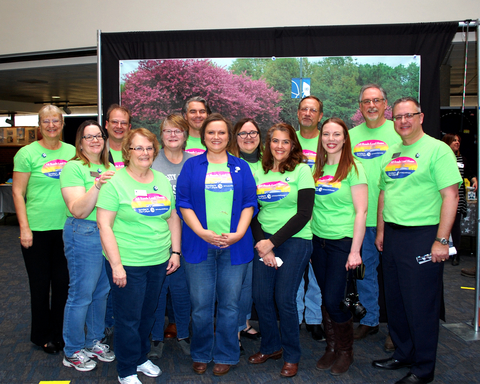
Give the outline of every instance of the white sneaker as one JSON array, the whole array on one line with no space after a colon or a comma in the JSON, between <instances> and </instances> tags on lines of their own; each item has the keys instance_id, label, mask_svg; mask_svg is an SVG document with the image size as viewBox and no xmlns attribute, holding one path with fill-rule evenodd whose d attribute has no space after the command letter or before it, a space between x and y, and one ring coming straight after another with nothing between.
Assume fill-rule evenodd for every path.
<instances>
[{"instance_id":1,"label":"white sneaker","mask_svg":"<svg viewBox=\"0 0 480 384\"><path fill-rule=\"evenodd\" d=\"M93 370L97 366L96 362L92 360L87 357L83 349L76 352L70 357L64 356L63 365L67 367L74 367L76 370L84 372Z\"/></svg>"},{"instance_id":2,"label":"white sneaker","mask_svg":"<svg viewBox=\"0 0 480 384\"><path fill-rule=\"evenodd\" d=\"M113 351L110 351L109 345L101 343L100 341L96 340L95 339L94 344L91 348L86 348L84 349L85 353L88 357L92 358L96 357L99 360L105 362L111 362L115 359L115 355Z\"/></svg>"},{"instance_id":3,"label":"white sneaker","mask_svg":"<svg viewBox=\"0 0 480 384\"><path fill-rule=\"evenodd\" d=\"M154 364L149 360L146 361L146 362L141 365L137 366L137 372L141 372L147 376L152 377L158 377L162 372L160 368Z\"/></svg>"},{"instance_id":4,"label":"white sneaker","mask_svg":"<svg viewBox=\"0 0 480 384\"><path fill-rule=\"evenodd\" d=\"M122 378L118 377L118 379L119 383L124 384L141 384L143 383L139 380L137 375L135 374Z\"/></svg>"}]
</instances>

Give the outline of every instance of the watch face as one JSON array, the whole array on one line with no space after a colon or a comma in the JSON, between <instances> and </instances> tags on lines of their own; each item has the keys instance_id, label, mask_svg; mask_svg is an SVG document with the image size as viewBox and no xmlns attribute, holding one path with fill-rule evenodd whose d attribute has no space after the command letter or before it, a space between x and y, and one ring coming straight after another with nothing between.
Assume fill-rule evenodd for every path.
<instances>
[{"instance_id":1,"label":"watch face","mask_svg":"<svg viewBox=\"0 0 480 384\"><path fill-rule=\"evenodd\" d=\"M448 240L447 240L444 238L436 238L436 240L440 242L442 245L446 245L448 244Z\"/></svg>"}]
</instances>

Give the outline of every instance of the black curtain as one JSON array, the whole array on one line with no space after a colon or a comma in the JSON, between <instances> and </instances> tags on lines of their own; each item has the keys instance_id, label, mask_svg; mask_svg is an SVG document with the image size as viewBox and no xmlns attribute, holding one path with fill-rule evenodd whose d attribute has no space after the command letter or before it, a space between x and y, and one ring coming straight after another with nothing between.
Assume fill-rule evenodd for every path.
<instances>
[{"instance_id":1,"label":"black curtain","mask_svg":"<svg viewBox=\"0 0 480 384\"><path fill-rule=\"evenodd\" d=\"M103 113L105 115L110 104L119 102L119 60L144 59L249 57L273 57L338 56L371 55L421 55L421 76L420 99L425 117L423 126L425 131L438 139L440 131L440 92L439 77L440 65L458 27L458 21L437 23L313 27L298 27L216 30L143 32L109 33L101 33L102 87Z\"/></svg>"}]
</instances>

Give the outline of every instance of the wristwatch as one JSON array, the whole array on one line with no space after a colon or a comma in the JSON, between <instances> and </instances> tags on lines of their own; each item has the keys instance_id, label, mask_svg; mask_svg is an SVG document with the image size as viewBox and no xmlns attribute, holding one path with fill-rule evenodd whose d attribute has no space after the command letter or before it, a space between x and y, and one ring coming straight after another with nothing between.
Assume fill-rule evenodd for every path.
<instances>
[{"instance_id":1,"label":"wristwatch","mask_svg":"<svg viewBox=\"0 0 480 384\"><path fill-rule=\"evenodd\" d=\"M436 241L440 242L443 245L448 245L448 240L444 238L440 238L436 237L435 240Z\"/></svg>"}]
</instances>

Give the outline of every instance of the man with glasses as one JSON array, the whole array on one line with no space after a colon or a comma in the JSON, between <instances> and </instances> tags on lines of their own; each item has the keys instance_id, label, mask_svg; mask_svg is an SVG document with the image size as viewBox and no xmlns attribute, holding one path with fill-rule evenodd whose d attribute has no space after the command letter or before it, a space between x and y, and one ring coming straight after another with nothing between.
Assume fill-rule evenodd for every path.
<instances>
[{"instance_id":1,"label":"man with glasses","mask_svg":"<svg viewBox=\"0 0 480 384\"><path fill-rule=\"evenodd\" d=\"M366 121L349 131L353 154L363 165L367 176L368 188L368 209L366 225L366 231L362 247L362 260L365 266L365 276L363 280L357 280L357 287L360 301L367 310L366 316L360 320L360 325L354 330L354 340L364 339L368 335L378 334L379 326L380 308L378 303L379 293L377 270L379 263L379 254L374 244L376 235L378 197L379 193L378 182L380 174L380 163L387 149L396 143L401 142L400 138L393 128L393 122L386 119L385 114L387 107L387 95L384 89L376 84L367 84L361 88L359 96L359 108ZM390 351L395 349L388 336L384 348Z\"/></svg>"},{"instance_id":2,"label":"man with glasses","mask_svg":"<svg viewBox=\"0 0 480 384\"><path fill-rule=\"evenodd\" d=\"M124 167L124 163L121 150L122 140L131 128L131 113L129 109L123 106L116 104L112 104L107 111L105 126L108 134L108 139L107 141L110 152L109 161L112 162L117 170Z\"/></svg>"},{"instance_id":3,"label":"man with glasses","mask_svg":"<svg viewBox=\"0 0 480 384\"><path fill-rule=\"evenodd\" d=\"M203 122L207 116L211 114L211 111L206 100L199 96L190 98L186 101L182 109L182 114L189 126L189 136L186 143L185 151L195 156L204 153L207 148L201 143L200 132Z\"/></svg>"},{"instance_id":4,"label":"man with glasses","mask_svg":"<svg viewBox=\"0 0 480 384\"><path fill-rule=\"evenodd\" d=\"M315 277L311 263L308 263L308 271L304 275L301 281L297 294L297 308L300 327L305 316L306 330L311 332L312 338L318 341L325 340L325 334L321 324L323 319L321 306L322 302L322 298L320 288ZM323 116L323 103L316 96L306 96L300 102L298 106L297 115L300 128L297 132L297 136L303 150L303 154L308 158L308 165L312 168L315 162L319 137L318 125ZM305 291L305 280L308 276L308 284Z\"/></svg>"},{"instance_id":5,"label":"man with glasses","mask_svg":"<svg viewBox=\"0 0 480 384\"><path fill-rule=\"evenodd\" d=\"M123 106L116 104L112 104L107 111L105 127L108 134L107 144L109 149L109 162L114 164L116 171L124 167L124 160L122 155L121 146L123 139L131 128L131 113L129 109ZM105 320L105 337L111 337L113 333L114 322L113 313L113 304L110 294L107 301L106 317Z\"/></svg>"},{"instance_id":6,"label":"man with glasses","mask_svg":"<svg viewBox=\"0 0 480 384\"><path fill-rule=\"evenodd\" d=\"M385 281L385 294L390 333L396 349L392 357L375 361L371 364L377 368L392 370L410 366L410 372L396 384L433 382L438 340L440 311L443 286L443 264L449 257L448 239L456 215L458 200L458 188L462 181L453 151L444 143L425 134L422 127L424 117L417 99L406 97L396 101L393 105L394 130L400 135L402 142L393 145L382 158L381 167L376 244L381 254Z\"/></svg>"}]
</instances>

